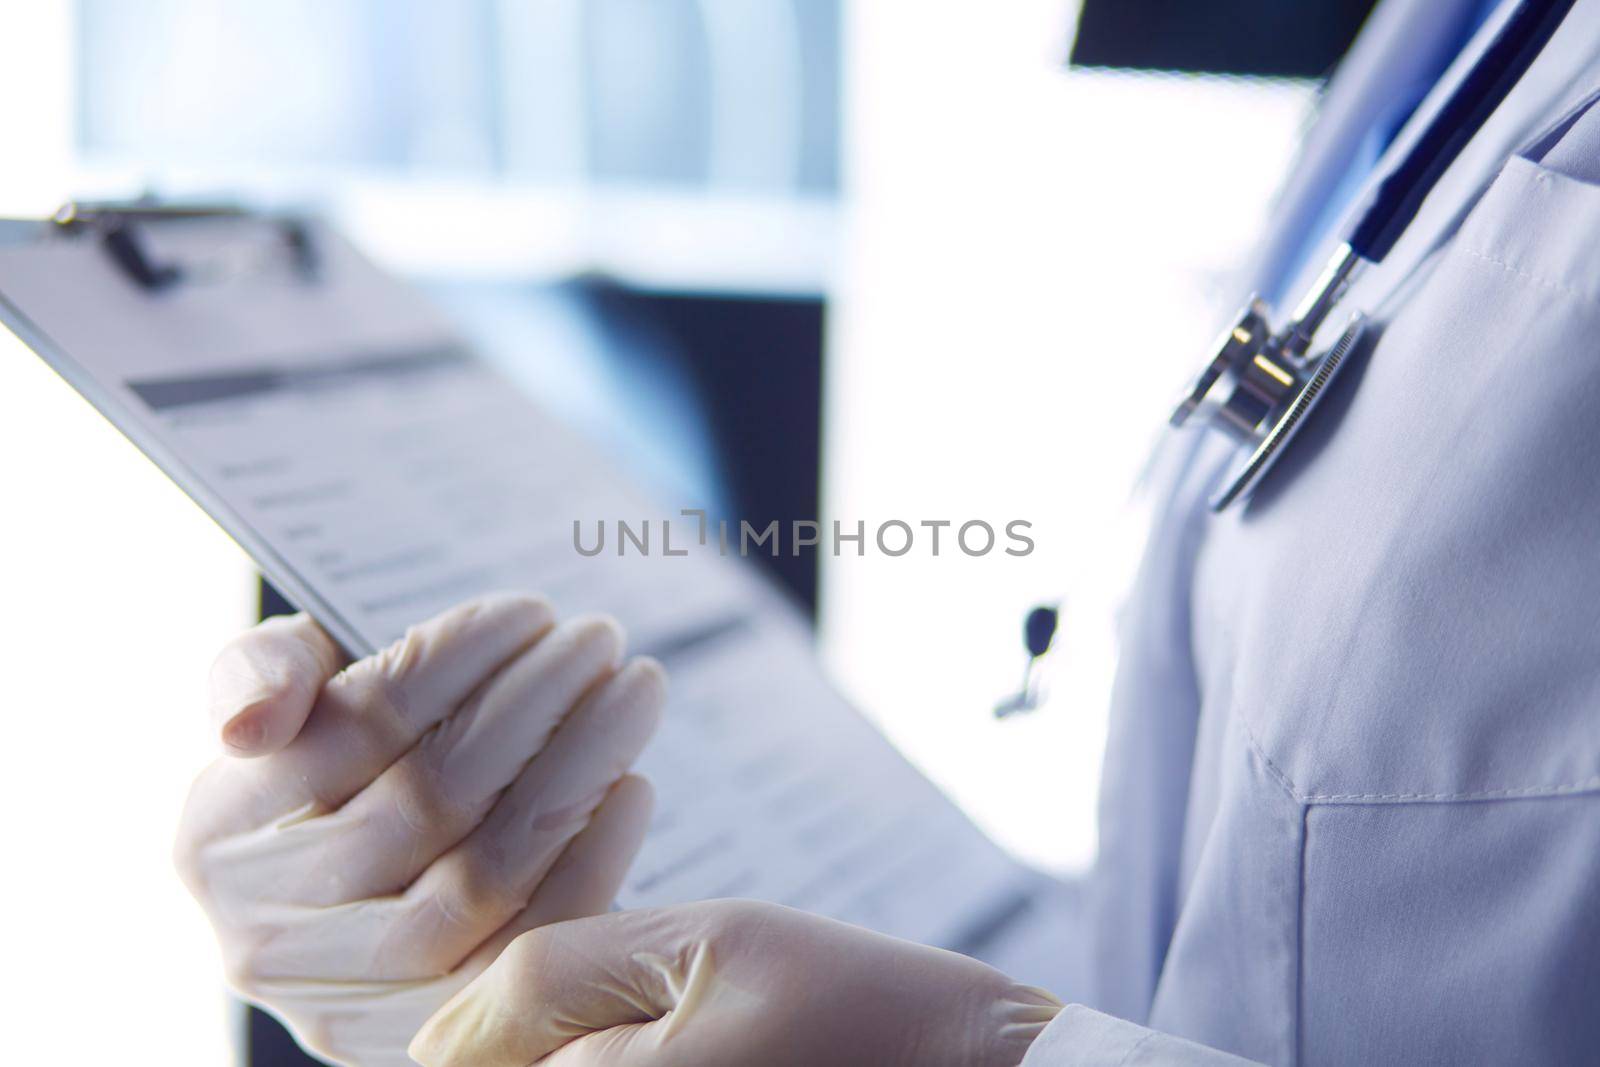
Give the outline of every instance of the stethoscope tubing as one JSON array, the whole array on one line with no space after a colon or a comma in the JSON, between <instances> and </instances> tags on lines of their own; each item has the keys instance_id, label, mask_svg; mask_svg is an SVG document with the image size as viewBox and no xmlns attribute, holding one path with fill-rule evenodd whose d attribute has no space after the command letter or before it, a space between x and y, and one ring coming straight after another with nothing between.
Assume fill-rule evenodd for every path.
<instances>
[{"instance_id":1,"label":"stethoscope tubing","mask_svg":"<svg viewBox=\"0 0 1600 1067\"><path fill-rule=\"evenodd\" d=\"M1373 264L1381 261L1404 233L1434 185L1525 73L1571 9L1574 0L1521 0L1475 63L1401 159L1371 187L1344 241L1357 256Z\"/></svg>"}]
</instances>

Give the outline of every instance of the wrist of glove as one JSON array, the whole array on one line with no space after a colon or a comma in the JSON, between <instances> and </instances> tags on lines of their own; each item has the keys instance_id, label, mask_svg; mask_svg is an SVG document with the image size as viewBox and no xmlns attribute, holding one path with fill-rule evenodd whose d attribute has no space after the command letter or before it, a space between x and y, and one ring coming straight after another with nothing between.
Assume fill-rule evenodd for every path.
<instances>
[{"instance_id":1,"label":"wrist of glove","mask_svg":"<svg viewBox=\"0 0 1600 1067\"><path fill-rule=\"evenodd\" d=\"M596 916L534 929L514 939L493 964L426 1023L409 1050L424 1067L573 1067L805 1065L1014 1067L1062 1005L1043 990L1022 985L976 960L775 905L743 901L715 901Z\"/></svg>"}]
</instances>

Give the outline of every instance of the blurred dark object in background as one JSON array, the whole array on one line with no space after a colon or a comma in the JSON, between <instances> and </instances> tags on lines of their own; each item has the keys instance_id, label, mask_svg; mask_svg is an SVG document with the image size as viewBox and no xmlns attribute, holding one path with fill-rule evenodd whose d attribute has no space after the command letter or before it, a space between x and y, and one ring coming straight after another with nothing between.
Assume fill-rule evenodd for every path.
<instances>
[{"instance_id":1,"label":"blurred dark object in background","mask_svg":"<svg viewBox=\"0 0 1600 1067\"><path fill-rule=\"evenodd\" d=\"M819 508L822 363L824 304L820 298L649 292L588 280L583 285L603 332L613 332L617 349L642 348L653 359L674 361L674 370L691 384L715 459L730 528L736 535L740 519L759 530L775 519L785 526L793 520L816 520ZM758 553L753 557L814 615L817 577L816 553L783 553L776 557ZM645 335L646 345L628 344L622 334Z\"/></svg>"},{"instance_id":2,"label":"blurred dark object in background","mask_svg":"<svg viewBox=\"0 0 1600 1067\"><path fill-rule=\"evenodd\" d=\"M1070 61L1075 65L1248 75L1319 78L1329 74L1354 38L1376 0L1318 0L1310 3L1279 0L1210 0L1201 4L1190 0L1085 0Z\"/></svg>"}]
</instances>

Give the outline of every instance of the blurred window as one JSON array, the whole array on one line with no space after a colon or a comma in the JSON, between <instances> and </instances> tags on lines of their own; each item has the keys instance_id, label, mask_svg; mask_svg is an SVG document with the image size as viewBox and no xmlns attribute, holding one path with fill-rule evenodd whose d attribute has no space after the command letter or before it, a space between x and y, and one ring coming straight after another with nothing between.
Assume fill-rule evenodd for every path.
<instances>
[{"instance_id":1,"label":"blurred window","mask_svg":"<svg viewBox=\"0 0 1600 1067\"><path fill-rule=\"evenodd\" d=\"M462 0L277 0L155 0L135 5L109 0L78 0L79 148L91 160L138 165L154 177L181 168L347 169L433 176L445 174L549 184L611 184L831 195L838 182L838 0Z\"/></svg>"}]
</instances>

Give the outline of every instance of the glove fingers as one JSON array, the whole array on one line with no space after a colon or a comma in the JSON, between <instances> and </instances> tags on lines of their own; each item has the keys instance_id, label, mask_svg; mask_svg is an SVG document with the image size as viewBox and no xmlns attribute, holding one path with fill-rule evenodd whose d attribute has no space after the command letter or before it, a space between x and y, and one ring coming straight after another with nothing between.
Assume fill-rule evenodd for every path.
<instances>
[{"instance_id":1,"label":"glove fingers","mask_svg":"<svg viewBox=\"0 0 1600 1067\"><path fill-rule=\"evenodd\" d=\"M554 623L554 610L541 598L502 596L472 600L409 630L402 639L375 655L359 661L329 682L298 740L283 752L282 776L290 781L303 776L310 784L300 795L330 811L342 805L415 744L423 734L450 715L516 655L543 639Z\"/></svg>"},{"instance_id":2,"label":"glove fingers","mask_svg":"<svg viewBox=\"0 0 1600 1067\"><path fill-rule=\"evenodd\" d=\"M294 1027L295 1037L311 1051L361 1064L413 1064L403 1051L403 1045L426 1018L491 963L510 941L530 928L607 911L645 834L652 805L652 790L647 780L630 775L620 779L596 811L590 823L564 851L541 886L534 900L518 917L478 948L456 972L438 980L406 982L323 982L264 980L255 983L255 993L281 1010L278 1014L310 1021Z\"/></svg>"},{"instance_id":3,"label":"glove fingers","mask_svg":"<svg viewBox=\"0 0 1600 1067\"><path fill-rule=\"evenodd\" d=\"M399 642L354 664L324 683L296 738L270 760L221 760L197 779L185 811L178 852L180 868L205 843L218 837L249 831L285 818L305 818L338 808L412 746L421 735L466 700L480 684L521 651L537 642L553 625L553 610L537 598L502 595L474 599L411 629ZM286 678L283 684L297 692L307 683ZM313 677L301 671L290 678Z\"/></svg>"},{"instance_id":4,"label":"glove fingers","mask_svg":"<svg viewBox=\"0 0 1600 1067\"><path fill-rule=\"evenodd\" d=\"M415 935L430 941L438 954L434 963L449 969L466 957L487 935L511 921L527 907L561 855L591 820L598 806L641 753L658 726L665 697L665 674L654 660L636 658L574 711L474 832L425 871L405 894L414 906Z\"/></svg>"},{"instance_id":5,"label":"glove fingers","mask_svg":"<svg viewBox=\"0 0 1600 1067\"><path fill-rule=\"evenodd\" d=\"M281 844L258 862L243 861L230 866L231 876L255 888L292 878L274 898L301 904L329 905L399 893L484 819L501 793L545 746L562 720L586 694L612 676L621 652L621 631L611 620L594 617L566 622L504 667L455 714L435 728L337 812L301 823L277 834Z\"/></svg>"},{"instance_id":6,"label":"glove fingers","mask_svg":"<svg viewBox=\"0 0 1600 1067\"><path fill-rule=\"evenodd\" d=\"M534 928L609 912L646 834L654 805L654 792L648 780L630 773L617 781L582 832L562 852L523 911L475 951L459 970L470 978L489 965L517 937Z\"/></svg>"},{"instance_id":7,"label":"glove fingers","mask_svg":"<svg viewBox=\"0 0 1600 1067\"><path fill-rule=\"evenodd\" d=\"M209 712L227 753L237 757L264 756L280 750L297 736L323 685L350 661L348 657L310 617L304 614L265 620L225 646L212 665L209 680Z\"/></svg>"},{"instance_id":8,"label":"glove fingers","mask_svg":"<svg viewBox=\"0 0 1600 1067\"><path fill-rule=\"evenodd\" d=\"M409 1054L426 1067L524 1067L594 1032L651 1022L672 1009L670 1001L640 992L631 969L650 966L664 945L647 931L636 931L635 913L620 913L563 923L530 931L511 943L487 970L431 1017L411 1042Z\"/></svg>"},{"instance_id":9,"label":"glove fingers","mask_svg":"<svg viewBox=\"0 0 1600 1067\"><path fill-rule=\"evenodd\" d=\"M442 976L456 969L476 948L524 911L561 853L589 823L603 799L637 756L658 722L664 689L660 668L652 661L636 660L591 694L557 729L548 744L498 800L487 818L466 838L439 858L401 895L323 907L289 906L270 912L260 908L250 948L252 973L267 980L280 978L409 980Z\"/></svg>"},{"instance_id":10,"label":"glove fingers","mask_svg":"<svg viewBox=\"0 0 1600 1067\"><path fill-rule=\"evenodd\" d=\"M662 1022L654 1021L617 1026L578 1038L535 1061L531 1067L690 1067L744 1067L728 1058L725 1050L688 1046L704 1044L691 1035L663 1049L659 1039ZM422 1061L429 1067L434 1067L433 1061Z\"/></svg>"}]
</instances>

